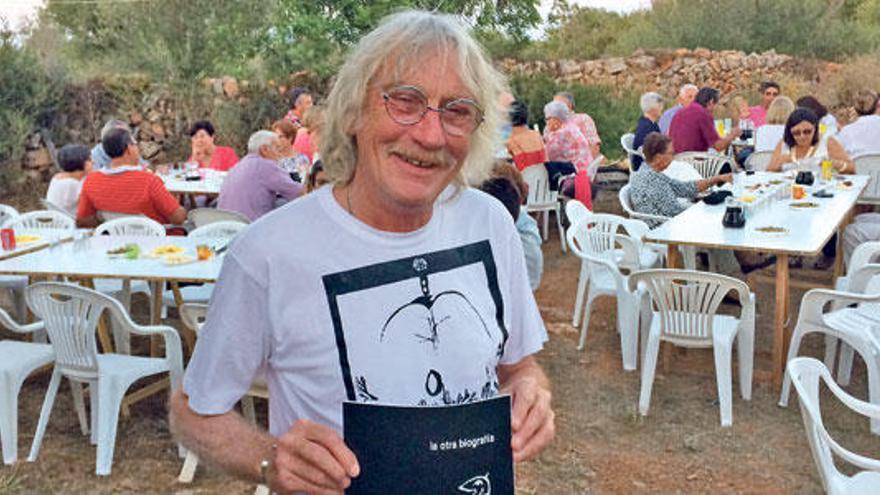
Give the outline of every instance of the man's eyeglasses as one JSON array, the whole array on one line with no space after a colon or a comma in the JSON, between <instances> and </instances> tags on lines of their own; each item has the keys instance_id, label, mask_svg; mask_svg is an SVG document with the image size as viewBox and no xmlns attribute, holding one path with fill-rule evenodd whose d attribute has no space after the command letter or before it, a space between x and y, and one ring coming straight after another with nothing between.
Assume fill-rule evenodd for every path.
<instances>
[{"instance_id":1,"label":"man's eyeglasses","mask_svg":"<svg viewBox=\"0 0 880 495\"><path fill-rule=\"evenodd\" d=\"M810 136L814 133L814 129L812 128L808 128L810 129L795 130L791 131L792 136L796 137L803 136Z\"/></svg>"},{"instance_id":2,"label":"man's eyeglasses","mask_svg":"<svg viewBox=\"0 0 880 495\"><path fill-rule=\"evenodd\" d=\"M439 113L441 124L445 132L452 136L464 136L473 133L483 120L483 112L474 100L463 98L455 99L437 108L429 106L427 98L421 90L413 86L397 86L382 93L388 115L398 124L409 126L414 125L421 121L429 110Z\"/></svg>"},{"instance_id":3,"label":"man's eyeglasses","mask_svg":"<svg viewBox=\"0 0 880 495\"><path fill-rule=\"evenodd\" d=\"M771 90L769 90L764 92L764 93L766 96L770 96L775 97L779 95L779 92Z\"/></svg>"}]
</instances>

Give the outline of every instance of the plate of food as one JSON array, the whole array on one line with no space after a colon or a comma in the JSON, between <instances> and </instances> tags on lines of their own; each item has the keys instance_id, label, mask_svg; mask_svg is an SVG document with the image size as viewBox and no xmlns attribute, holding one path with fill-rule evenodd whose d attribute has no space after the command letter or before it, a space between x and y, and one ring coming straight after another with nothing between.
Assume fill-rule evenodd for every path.
<instances>
[{"instance_id":1,"label":"plate of food","mask_svg":"<svg viewBox=\"0 0 880 495\"><path fill-rule=\"evenodd\" d=\"M40 241L42 237L38 235L32 235L23 234L19 235L15 235L15 244L28 244Z\"/></svg>"},{"instance_id":2,"label":"plate of food","mask_svg":"<svg viewBox=\"0 0 880 495\"><path fill-rule=\"evenodd\" d=\"M174 245L164 245L153 248L150 252L150 255L154 257L160 257L170 255L174 255L181 254L185 251L182 247Z\"/></svg>"},{"instance_id":3,"label":"plate of food","mask_svg":"<svg viewBox=\"0 0 880 495\"><path fill-rule=\"evenodd\" d=\"M838 182L835 187L838 189L843 190L847 190L853 187L853 182L850 180L843 180L845 181Z\"/></svg>"},{"instance_id":4,"label":"plate of food","mask_svg":"<svg viewBox=\"0 0 880 495\"><path fill-rule=\"evenodd\" d=\"M797 202L793 202L789 204L790 207L797 210L804 210L817 208L819 206L818 203L805 201L801 201Z\"/></svg>"},{"instance_id":5,"label":"plate of food","mask_svg":"<svg viewBox=\"0 0 880 495\"><path fill-rule=\"evenodd\" d=\"M140 255L140 248L138 244L131 243L106 251L107 256L111 258L118 258L137 259Z\"/></svg>"},{"instance_id":6,"label":"plate of food","mask_svg":"<svg viewBox=\"0 0 880 495\"><path fill-rule=\"evenodd\" d=\"M172 266L177 265L182 265L192 263L196 261L196 258L192 256L184 254L171 254L163 257L162 260L163 264Z\"/></svg>"},{"instance_id":7,"label":"plate of food","mask_svg":"<svg viewBox=\"0 0 880 495\"><path fill-rule=\"evenodd\" d=\"M749 204L755 201L755 199L756 199L754 195L744 195L739 197L738 196L737 200L743 203Z\"/></svg>"},{"instance_id":8,"label":"plate of food","mask_svg":"<svg viewBox=\"0 0 880 495\"><path fill-rule=\"evenodd\" d=\"M767 182L771 185L779 185L784 183L784 181L780 179L774 179Z\"/></svg>"},{"instance_id":9,"label":"plate of food","mask_svg":"<svg viewBox=\"0 0 880 495\"><path fill-rule=\"evenodd\" d=\"M763 235L770 236L783 236L788 234L788 229L780 226L775 226L769 225L755 228L754 230L759 233Z\"/></svg>"}]
</instances>

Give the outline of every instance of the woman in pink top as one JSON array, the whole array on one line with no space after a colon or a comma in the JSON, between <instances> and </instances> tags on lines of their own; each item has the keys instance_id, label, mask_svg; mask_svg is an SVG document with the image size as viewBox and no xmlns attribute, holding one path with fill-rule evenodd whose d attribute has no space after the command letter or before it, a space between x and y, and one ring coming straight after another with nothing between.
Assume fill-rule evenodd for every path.
<instances>
[{"instance_id":1,"label":"woman in pink top","mask_svg":"<svg viewBox=\"0 0 880 495\"><path fill-rule=\"evenodd\" d=\"M212 124L206 120L194 122L189 132L191 143L192 153L188 161L198 163L200 168L209 168L221 171L227 171L233 167L239 160L234 150L230 147L215 145L214 140L215 130Z\"/></svg>"}]
</instances>

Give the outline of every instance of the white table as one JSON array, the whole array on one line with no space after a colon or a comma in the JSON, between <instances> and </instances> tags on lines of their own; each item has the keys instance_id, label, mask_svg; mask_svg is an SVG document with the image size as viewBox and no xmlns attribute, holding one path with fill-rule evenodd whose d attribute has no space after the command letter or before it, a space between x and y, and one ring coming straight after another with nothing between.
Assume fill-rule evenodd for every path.
<instances>
[{"instance_id":1,"label":"white table","mask_svg":"<svg viewBox=\"0 0 880 495\"><path fill-rule=\"evenodd\" d=\"M226 173L209 169L203 169L204 174L199 181L186 181L182 172L178 171L172 171L166 175L159 175L162 179L168 191L174 194L188 194L214 196L219 195Z\"/></svg>"},{"instance_id":2,"label":"white table","mask_svg":"<svg viewBox=\"0 0 880 495\"><path fill-rule=\"evenodd\" d=\"M774 317L773 374L774 380L779 383L783 373L785 338L784 331L789 295L789 280L788 259L790 255L817 255L834 233L848 217L851 210L868 181L868 176L845 176L854 184L846 190L838 189L832 184L825 187L835 197L826 199L814 197L810 192L822 188L819 184L809 188L807 196L798 201L790 199L773 201L749 217L744 228L725 228L722 223L725 205L709 206L701 201L645 235L645 241L669 245L669 264L674 267L678 265L678 244L708 248L771 253L777 255L776 268L776 301ZM784 179L790 181L791 174L770 173L765 172L745 177L745 185L766 182L773 179ZM785 234L763 234L754 229L765 226L779 226L788 230ZM803 201L817 203L818 208L802 209L793 209L788 204ZM837 254L836 272L840 270L843 253L839 248ZM743 194L755 196L751 191Z\"/></svg>"}]
</instances>

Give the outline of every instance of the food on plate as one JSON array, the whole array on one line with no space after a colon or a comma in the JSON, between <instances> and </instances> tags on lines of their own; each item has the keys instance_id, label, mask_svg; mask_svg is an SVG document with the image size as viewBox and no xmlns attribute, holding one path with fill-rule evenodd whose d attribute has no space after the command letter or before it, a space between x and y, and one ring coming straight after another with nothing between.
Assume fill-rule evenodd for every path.
<instances>
[{"instance_id":1,"label":"food on plate","mask_svg":"<svg viewBox=\"0 0 880 495\"><path fill-rule=\"evenodd\" d=\"M137 259L140 255L140 249L139 245L134 243L130 243L123 246L106 251L107 256L123 257L123 256L129 259Z\"/></svg>"},{"instance_id":2,"label":"food on plate","mask_svg":"<svg viewBox=\"0 0 880 495\"><path fill-rule=\"evenodd\" d=\"M813 202L795 202L789 205L793 208L803 209L808 208L814 208L818 207L818 204Z\"/></svg>"},{"instance_id":3,"label":"food on plate","mask_svg":"<svg viewBox=\"0 0 880 495\"><path fill-rule=\"evenodd\" d=\"M779 234L788 232L786 228L777 226L762 226L764 227L759 227L754 230L763 233L779 233Z\"/></svg>"},{"instance_id":4,"label":"food on plate","mask_svg":"<svg viewBox=\"0 0 880 495\"><path fill-rule=\"evenodd\" d=\"M749 195L745 195L747 196L742 196L737 199L743 203L751 203L755 201L755 196Z\"/></svg>"},{"instance_id":5,"label":"food on plate","mask_svg":"<svg viewBox=\"0 0 880 495\"><path fill-rule=\"evenodd\" d=\"M778 185L783 183L784 182L783 180L775 179L774 180L770 180L769 183L771 185Z\"/></svg>"},{"instance_id":6,"label":"food on plate","mask_svg":"<svg viewBox=\"0 0 880 495\"><path fill-rule=\"evenodd\" d=\"M178 265L190 263L196 260L191 256L183 254L172 254L164 257L163 260L164 263L170 265Z\"/></svg>"},{"instance_id":7,"label":"food on plate","mask_svg":"<svg viewBox=\"0 0 880 495\"><path fill-rule=\"evenodd\" d=\"M173 245L165 245L154 248L150 251L150 254L155 257L178 254L185 252L182 247Z\"/></svg>"},{"instance_id":8,"label":"food on plate","mask_svg":"<svg viewBox=\"0 0 880 495\"><path fill-rule=\"evenodd\" d=\"M836 188L844 190L849 189L853 186L853 182L850 180L844 180L846 181L839 182L836 186Z\"/></svg>"},{"instance_id":9,"label":"food on plate","mask_svg":"<svg viewBox=\"0 0 880 495\"><path fill-rule=\"evenodd\" d=\"M25 234L21 235L15 235L15 242L18 244L23 244L35 242L40 240L42 236L34 235L28 235Z\"/></svg>"}]
</instances>

